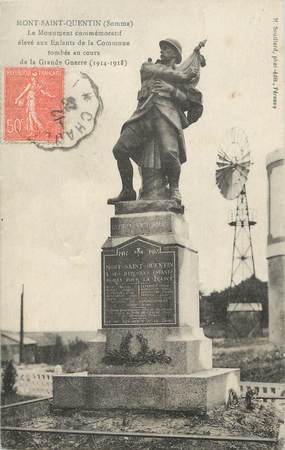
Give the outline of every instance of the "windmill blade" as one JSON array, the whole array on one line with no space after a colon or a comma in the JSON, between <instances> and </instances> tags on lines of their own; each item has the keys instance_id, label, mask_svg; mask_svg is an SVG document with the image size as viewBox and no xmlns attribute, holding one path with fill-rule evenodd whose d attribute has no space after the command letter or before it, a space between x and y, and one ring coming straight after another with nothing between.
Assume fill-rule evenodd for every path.
<instances>
[{"instance_id":1,"label":"windmill blade","mask_svg":"<svg viewBox=\"0 0 285 450\"><path fill-rule=\"evenodd\" d=\"M230 167L222 171L216 171L216 179L219 184L222 185L226 183L228 183L228 181L232 175L233 171L233 166Z\"/></svg>"},{"instance_id":2,"label":"windmill blade","mask_svg":"<svg viewBox=\"0 0 285 450\"><path fill-rule=\"evenodd\" d=\"M251 156L250 155L250 151L249 151L243 155L240 159L240 161L241 161L247 157Z\"/></svg>"},{"instance_id":3,"label":"windmill blade","mask_svg":"<svg viewBox=\"0 0 285 450\"><path fill-rule=\"evenodd\" d=\"M249 173L250 169L247 167L243 167L238 165L236 168L236 170L238 170L241 175L242 173L242 175L247 177Z\"/></svg>"},{"instance_id":4,"label":"windmill blade","mask_svg":"<svg viewBox=\"0 0 285 450\"><path fill-rule=\"evenodd\" d=\"M237 162L236 167L241 169L244 170L248 170L249 172L250 166L250 162L245 162L247 163L240 163L242 164L238 163Z\"/></svg>"},{"instance_id":5,"label":"windmill blade","mask_svg":"<svg viewBox=\"0 0 285 450\"><path fill-rule=\"evenodd\" d=\"M228 161L222 158L218 157L217 164L218 165L229 165L233 163L230 161Z\"/></svg>"},{"instance_id":6,"label":"windmill blade","mask_svg":"<svg viewBox=\"0 0 285 450\"><path fill-rule=\"evenodd\" d=\"M220 150L219 154L220 158L221 158L226 161L228 162L232 162L232 159L227 155L225 151L221 150Z\"/></svg>"},{"instance_id":7,"label":"windmill blade","mask_svg":"<svg viewBox=\"0 0 285 450\"><path fill-rule=\"evenodd\" d=\"M242 171L233 165L232 166L222 171L216 171L216 183L223 196L227 199L232 200L237 197L240 193L246 181L247 177L247 170Z\"/></svg>"},{"instance_id":8,"label":"windmill blade","mask_svg":"<svg viewBox=\"0 0 285 450\"><path fill-rule=\"evenodd\" d=\"M233 176L233 173L231 172L227 172L224 176L220 178L218 185L220 190L222 194L225 198L231 198L232 194L231 193L231 188Z\"/></svg>"},{"instance_id":9,"label":"windmill blade","mask_svg":"<svg viewBox=\"0 0 285 450\"><path fill-rule=\"evenodd\" d=\"M237 166L244 168L248 168L248 170L250 169L250 165L251 165L250 161L245 161L247 162L237 162Z\"/></svg>"},{"instance_id":10,"label":"windmill blade","mask_svg":"<svg viewBox=\"0 0 285 450\"><path fill-rule=\"evenodd\" d=\"M218 151L216 167L216 184L222 195L227 199L232 200L238 197L242 191L247 180L250 168L250 154L248 140L243 130L236 128L231 128L225 137L224 141Z\"/></svg>"},{"instance_id":11,"label":"windmill blade","mask_svg":"<svg viewBox=\"0 0 285 450\"><path fill-rule=\"evenodd\" d=\"M224 145L223 145L219 148L218 153L219 154L223 157L227 158L229 161L230 159L227 154L224 148Z\"/></svg>"},{"instance_id":12,"label":"windmill blade","mask_svg":"<svg viewBox=\"0 0 285 450\"><path fill-rule=\"evenodd\" d=\"M222 169L217 169L216 172L216 178L218 179L227 178L231 172L233 172L234 169L233 166L230 167Z\"/></svg>"},{"instance_id":13,"label":"windmill blade","mask_svg":"<svg viewBox=\"0 0 285 450\"><path fill-rule=\"evenodd\" d=\"M228 171L221 171L223 172L219 171L220 172L216 171L216 180L218 181L222 181L223 179L227 179L230 175L232 171L233 173L233 169L229 170L231 171L226 170Z\"/></svg>"},{"instance_id":14,"label":"windmill blade","mask_svg":"<svg viewBox=\"0 0 285 450\"><path fill-rule=\"evenodd\" d=\"M243 176L247 178L248 172L249 174L249 170L248 168L237 165L236 170Z\"/></svg>"},{"instance_id":15,"label":"windmill blade","mask_svg":"<svg viewBox=\"0 0 285 450\"><path fill-rule=\"evenodd\" d=\"M219 155L218 158L217 163L220 162L218 163L223 164L227 166L230 166L234 163L230 160L228 160L224 158Z\"/></svg>"},{"instance_id":16,"label":"windmill blade","mask_svg":"<svg viewBox=\"0 0 285 450\"><path fill-rule=\"evenodd\" d=\"M217 162L217 166L222 167L222 166L227 167L232 164L231 162L221 161L218 160Z\"/></svg>"},{"instance_id":17,"label":"windmill blade","mask_svg":"<svg viewBox=\"0 0 285 450\"><path fill-rule=\"evenodd\" d=\"M216 170L220 170L227 169L232 166L232 164L220 163L217 162L217 166L218 166Z\"/></svg>"},{"instance_id":18,"label":"windmill blade","mask_svg":"<svg viewBox=\"0 0 285 450\"><path fill-rule=\"evenodd\" d=\"M241 167L250 167L251 162L250 161L246 161L242 163L239 162L238 165Z\"/></svg>"},{"instance_id":19,"label":"windmill blade","mask_svg":"<svg viewBox=\"0 0 285 450\"><path fill-rule=\"evenodd\" d=\"M234 170L234 166L232 164L224 167L218 167L216 170L216 175L219 176L225 176L229 171L229 173Z\"/></svg>"},{"instance_id":20,"label":"windmill blade","mask_svg":"<svg viewBox=\"0 0 285 450\"><path fill-rule=\"evenodd\" d=\"M218 175L221 176L230 169L233 170L233 167L226 167L222 168L218 168L217 167L216 172L217 177Z\"/></svg>"}]
</instances>

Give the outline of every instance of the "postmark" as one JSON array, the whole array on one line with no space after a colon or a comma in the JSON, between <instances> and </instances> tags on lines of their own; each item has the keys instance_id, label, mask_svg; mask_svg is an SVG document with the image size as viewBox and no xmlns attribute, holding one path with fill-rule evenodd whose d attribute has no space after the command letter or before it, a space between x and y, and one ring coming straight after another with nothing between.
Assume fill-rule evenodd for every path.
<instances>
[{"instance_id":1,"label":"postmark","mask_svg":"<svg viewBox=\"0 0 285 450\"><path fill-rule=\"evenodd\" d=\"M55 108L50 111L51 119L61 128L58 133L50 142L34 142L38 147L43 149L52 151L57 149L62 150L69 150L77 147L81 141L85 139L93 133L96 127L97 121L99 116L103 110L103 102L100 96L98 87L88 74L80 72L65 71L65 90L64 95L61 100L60 108Z\"/></svg>"},{"instance_id":2,"label":"postmark","mask_svg":"<svg viewBox=\"0 0 285 450\"><path fill-rule=\"evenodd\" d=\"M60 124L54 121L51 116L50 111L61 107L61 102L64 95L64 68L21 68L5 68L4 73L4 119L3 123L4 127L3 133L5 142L28 142L33 141L52 144L56 142L56 136L60 133L61 129Z\"/></svg>"}]
</instances>

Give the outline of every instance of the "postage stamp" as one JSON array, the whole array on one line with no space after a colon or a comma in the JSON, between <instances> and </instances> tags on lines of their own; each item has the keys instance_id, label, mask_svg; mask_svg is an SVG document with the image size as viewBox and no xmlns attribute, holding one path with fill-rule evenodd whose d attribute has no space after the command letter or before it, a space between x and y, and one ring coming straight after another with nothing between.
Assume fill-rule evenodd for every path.
<instances>
[{"instance_id":1,"label":"postage stamp","mask_svg":"<svg viewBox=\"0 0 285 450\"><path fill-rule=\"evenodd\" d=\"M3 133L5 142L27 142L32 141L36 142L49 143L56 142L57 137L62 131L62 125L52 118L51 111L61 109L64 95L64 68L58 68L50 69L48 68L5 68L4 73L4 128Z\"/></svg>"}]
</instances>

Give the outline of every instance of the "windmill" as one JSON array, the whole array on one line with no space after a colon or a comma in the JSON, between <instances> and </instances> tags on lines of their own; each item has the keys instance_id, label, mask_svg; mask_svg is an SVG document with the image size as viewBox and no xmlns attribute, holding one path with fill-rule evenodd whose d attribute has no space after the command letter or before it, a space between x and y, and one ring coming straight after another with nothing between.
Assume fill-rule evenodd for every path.
<instances>
[{"instance_id":1,"label":"windmill","mask_svg":"<svg viewBox=\"0 0 285 450\"><path fill-rule=\"evenodd\" d=\"M236 200L236 208L231 212L228 224L234 228L234 234L232 254L230 286L227 310L233 312L239 308L245 311L245 305L247 305L247 312L251 312L256 311L257 303L250 303L248 298L243 297L242 302L244 303L243 308L232 297L232 289L248 278L255 277L255 269L252 240L251 235L251 229L256 223L252 210L249 210L246 188L246 184L251 165L250 158L250 153L248 140L243 130L236 128L231 128L227 134L218 152L216 167L216 183L223 197L228 200ZM234 329L234 336L240 337L240 331L232 322L231 324Z\"/></svg>"}]
</instances>

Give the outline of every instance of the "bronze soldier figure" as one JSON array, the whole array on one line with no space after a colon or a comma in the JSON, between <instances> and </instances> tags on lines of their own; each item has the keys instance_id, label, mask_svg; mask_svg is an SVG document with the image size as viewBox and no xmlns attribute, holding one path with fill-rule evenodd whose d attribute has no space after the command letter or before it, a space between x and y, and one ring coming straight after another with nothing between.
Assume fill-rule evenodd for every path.
<instances>
[{"instance_id":1,"label":"bronze soldier figure","mask_svg":"<svg viewBox=\"0 0 285 450\"><path fill-rule=\"evenodd\" d=\"M140 168L142 177L142 186L139 197L141 199L172 199L181 205L181 195L179 189L179 181L182 163L186 162L186 151L183 130L200 117L203 110L201 94L195 87L199 79L200 65L205 65L205 60L199 52L200 46L196 47L197 57L192 59L187 71L178 70L176 66L182 59L182 49L180 43L174 39L166 39L159 42L160 50L160 59L154 65L150 60L141 66L141 89L138 94L138 106L131 118L123 125L120 137L113 149L113 154L116 159L122 183L122 189L118 196L108 200L108 204L112 204L122 201L129 201L136 200L136 193L133 187L133 168L130 159L136 162Z\"/></svg>"}]
</instances>

